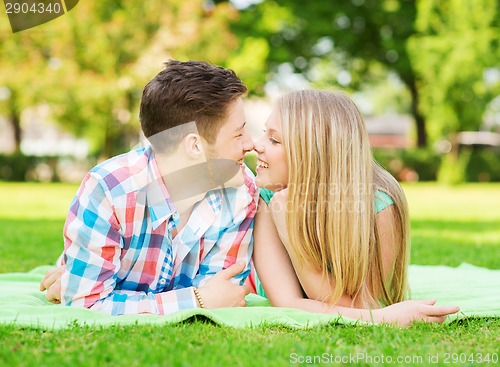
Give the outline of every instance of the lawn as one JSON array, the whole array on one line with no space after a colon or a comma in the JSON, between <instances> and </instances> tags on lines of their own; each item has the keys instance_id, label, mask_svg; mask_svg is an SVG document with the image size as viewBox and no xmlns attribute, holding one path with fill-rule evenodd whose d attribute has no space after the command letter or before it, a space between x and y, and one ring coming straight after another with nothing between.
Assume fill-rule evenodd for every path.
<instances>
[{"instance_id":1,"label":"lawn","mask_svg":"<svg viewBox=\"0 0 500 367\"><path fill-rule=\"evenodd\" d=\"M403 365L480 365L497 365L500 352L500 318L472 319L445 325L416 324L407 330L389 326L353 326L331 325L298 331L270 325L249 329L235 329L217 326L202 320L192 320L178 325L152 326L81 327L75 325L61 331L45 331L9 325L0 327L0 366L141 366L209 366L213 365L258 366L283 366L293 364L313 365L318 364ZM472 184L449 188L431 184L415 184L404 186L410 204L412 231L412 264L441 264L453 266L466 262L494 269L500 269L500 184ZM0 183L0 272L26 271L38 265L53 263L63 248L61 232L66 211L78 186L59 184L14 184Z\"/></svg>"}]
</instances>

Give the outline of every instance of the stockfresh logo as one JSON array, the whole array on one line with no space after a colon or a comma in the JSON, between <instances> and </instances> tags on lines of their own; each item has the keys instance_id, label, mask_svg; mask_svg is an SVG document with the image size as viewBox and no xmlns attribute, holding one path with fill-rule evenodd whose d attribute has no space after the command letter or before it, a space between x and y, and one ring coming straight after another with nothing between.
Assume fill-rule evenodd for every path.
<instances>
[{"instance_id":1,"label":"stockfresh logo","mask_svg":"<svg viewBox=\"0 0 500 367\"><path fill-rule=\"evenodd\" d=\"M32 28L50 21L63 15L72 9L78 4L79 0L22 0L18 1L12 0L3 0L13 33Z\"/></svg>"}]
</instances>

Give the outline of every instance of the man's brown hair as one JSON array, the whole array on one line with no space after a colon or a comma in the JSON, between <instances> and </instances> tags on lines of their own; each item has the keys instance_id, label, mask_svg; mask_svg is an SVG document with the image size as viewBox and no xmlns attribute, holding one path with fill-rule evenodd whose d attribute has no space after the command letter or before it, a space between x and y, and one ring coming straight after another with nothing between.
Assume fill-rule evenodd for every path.
<instances>
[{"instance_id":1,"label":"man's brown hair","mask_svg":"<svg viewBox=\"0 0 500 367\"><path fill-rule=\"evenodd\" d=\"M232 70L200 61L190 61L184 62L171 60L165 63L165 69L160 72L145 86L141 100L140 111L141 128L147 138L172 128L194 121L200 135L210 143L214 143L221 126L227 116L228 108L232 102L247 92L247 88Z\"/></svg>"}]
</instances>

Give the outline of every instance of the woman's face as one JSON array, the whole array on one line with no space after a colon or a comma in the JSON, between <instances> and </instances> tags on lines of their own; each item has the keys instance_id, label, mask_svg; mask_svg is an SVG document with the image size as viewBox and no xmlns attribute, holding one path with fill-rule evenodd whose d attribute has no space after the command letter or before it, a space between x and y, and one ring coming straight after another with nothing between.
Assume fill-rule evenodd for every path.
<instances>
[{"instance_id":1,"label":"woman's face","mask_svg":"<svg viewBox=\"0 0 500 367\"><path fill-rule=\"evenodd\" d=\"M255 150L258 154L256 184L260 187L269 189L273 191L279 191L287 187L288 183L288 169L285 150L283 146L283 142L281 122L277 111L273 110L266 123L265 133L255 144Z\"/></svg>"}]
</instances>

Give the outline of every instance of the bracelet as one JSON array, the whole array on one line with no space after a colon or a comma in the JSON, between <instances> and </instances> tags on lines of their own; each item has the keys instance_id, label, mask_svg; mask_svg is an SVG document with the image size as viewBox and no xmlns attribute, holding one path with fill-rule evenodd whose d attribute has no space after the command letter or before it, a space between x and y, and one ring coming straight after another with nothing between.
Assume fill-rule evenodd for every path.
<instances>
[{"instance_id":1,"label":"bracelet","mask_svg":"<svg viewBox=\"0 0 500 367\"><path fill-rule=\"evenodd\" d=\"M197 288L195 287L193 287L193 290L198 302L200 306L200 308L205 308L205 306L202 299L200 294Z\"/></svg>"}]
</instances>

